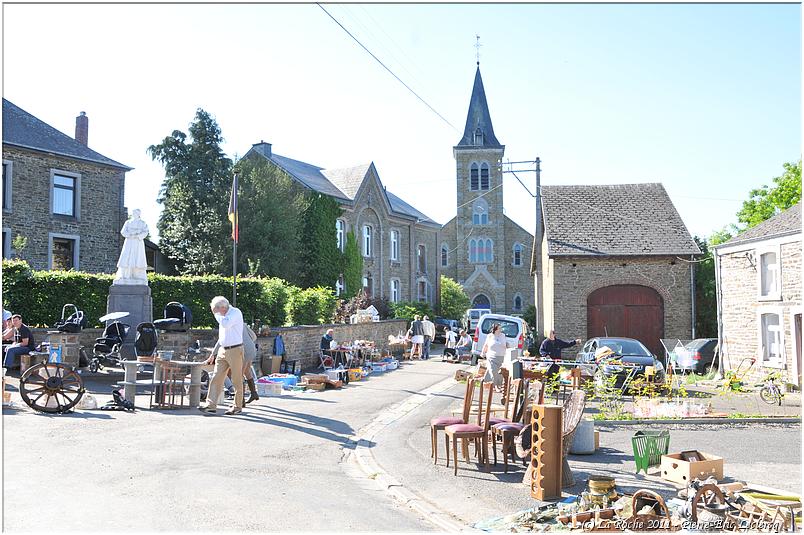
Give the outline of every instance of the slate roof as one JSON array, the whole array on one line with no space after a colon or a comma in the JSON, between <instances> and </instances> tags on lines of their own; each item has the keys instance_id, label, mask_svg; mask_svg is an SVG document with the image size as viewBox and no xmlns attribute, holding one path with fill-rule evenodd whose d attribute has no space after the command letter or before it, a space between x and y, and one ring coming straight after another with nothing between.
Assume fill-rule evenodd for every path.
<instances>
[{"instance_id":1,"label":"slate roof","mask_svg":"<svg viewBox=\"0 0 804 535\"><path fill-rule=\"evenodd\" d=\"M747 230L718 246L718 248L725 247L746 242L758 241L775 237L802 232L801 205L801 201L799 203L775 215L769 219Z\"/></svg>"},{"instance_id":2,"label":"slate roof","mask_svg":"<svg viewBox=\"0 0 804 535\"><path fill-rule=\"evenodd\" d=\"M61 132L20 108L4 98L3 103L2 134L4 144L45 152L106 165L128 171L134 169L98 153L85 146L71 137Z\"/></svg>"},{"instance_id":3,"label":"slate roof","mask_svg":"<svg viewBox=\"0 0 804 535\"><path fill-rule=\"evenodd\" d=\"M549 256L605 256L696 255L701 254L663 186L658 183L644 183L640 184L542 186L542 201Z\"/></svg>"},{"instance_id":4,"label":"slate roof","mask_svg":"<svg viewBox=\"0 0 804 535\"><path fill-rule=\"evenodd\" d=\"M502 148L494 133L479 67L478 65L476 72L464 133L457 146L460 147L480 147L474 144L474 133L479 127L483 134L483 148Z\"/></svg>"},{"instance_id":5,"label":"slate roof","mask_svg":"<svg viewBox=\"0 0 804 535\"><path fill-rule=\"evenodd\" d=\"M268 153L258 144L251 148L245 156L256 154L270 161L284 170L291 176L310 189L334 197L342 202L349 202L354 201L355 196L373 164L365 164L353 167L340 169L325 169L318 166L281 156L272 152ZM440 227L441 225L422 213L406 202L383 187L392 212L415 219L417 222Z\"/></svg>"}]
</instances>

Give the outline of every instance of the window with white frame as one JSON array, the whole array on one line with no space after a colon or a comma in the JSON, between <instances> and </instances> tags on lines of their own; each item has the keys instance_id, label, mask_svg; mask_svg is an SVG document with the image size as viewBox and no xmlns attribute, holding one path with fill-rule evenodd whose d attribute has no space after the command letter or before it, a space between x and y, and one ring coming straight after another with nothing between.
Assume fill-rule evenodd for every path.
<instances>
[{"instance_id":1,"label":"window with white frame","mask_svg":"<svg viewBox=\"0 0 804 535\"><path fill-rule=\"evenodd\" d=\"M372 257L372 227L369 225L363 225L363 256L368 257Z\"/></svg>"},{"instance_id":2,"label":"window with white frame","mask_svg":"<svg viewBox=\"0 0 804 535\"><path fill-rule=\"evenodd\" d=\"M336 296L340 296L344 291L344 279L342 273L337 280L335 284L335 288Z\"/></svg>"},{"instance_id":3,"label":"window with white frame","mask_svg":"<svg viewBox=\"0 0 804 535\"><path fill-rule=\"evenodd\" d=\"M80 238L77 236L51 233L49 237L49 269L54 270L62 270L79 269L79 248Z\"/></svg>"},{"instance_id":4,"label":"window with white frame","mask_svg":"<svg viewBox=\"0 0 804 535\"><path fill-rule=\"evenodd\" d=\"M426 251L425 246L421 244L417 246L417 265L419 273L426 273Z\"/></svg>"},{"instance_id":5,"label":"window with white frame","mask_svg":"<svg viewBox=\"0 0 804 535\"><path fill-rule=\"evenodd\" d=\"M13 172L13 163L9 160L3 160L2 163L2 209L7 212L12 210L12 194Z\"/></svg>"},{"instance_id":6,"label":"window with white frame","mask_svg":"<svg viewBox=\"0 0 804 535\"><path fill-rule=\"evenodd\" d=\"M399 231L393 230L390 233L390 257L391 261L399 261Z\"/></svg>"},{"instance_id":7,"label":"window with white frame","mask_svg":"<svg viewBox=\"0 0 804 535\"><path fill-rule=\"evenodd\" d=\"M781 299L781 281L779 265L779 248L769 250L759 251L759 282L760 298L767 299Z\"/></svg>"},{"instance_id":8,"label":"window with white frame","mask_svg":"<svg viewBox=\"0 0 804 535\"><path fill-rule=\"evenodd\" d=\"M7 259L11 257L11 229L2 229L2 257Z\"/></svg>"},{"instance_id":9,"label":"window with white frame","mask_svg":"<svg viewBox=\"0 0 804 535\"><path fill-rule=\"evenodd\" d=\"M488 204L485 199L481 198L477 198L473 204L472 221L473 225L486 225L489 223L488 210Z\"/></svg>"},{"instance_id":10,"label":"window with white frame","mask_svg":"<svg viewBox=\"0 0 804 535\"><path fill-rule=\"evenodd\" d=\"M513 306L513 310L518 311L522 310L522 299L521 295L517 294L514 297Z\"/></svg>"},{"instance_id":11,"label":"window with white frame","mask_svg":"<svg viewBox=\"0 0 804 535\"><path fill-rule=\"evenodd\" d=\"M489 176L489 163L483 162L480 167L480 190L489 190L490 185Z\"/></svg>"},{"instance_id":12,"label":"window with white frame","mask_svg":"<svg viewBox=\"0 0 804 535\"><path fill-rule=\"evenodd\" d=\"M778 311L760 311L759 319L762 365L770 367L784 367L784 351L783 332L781 320L782 316Z\"/></svg>"},{"instance_id":13,"label":"window with white frame","mask_svg":"<svg viewBox=\"0 0 804 535\"><path fill-rule=\"evenodd\" d=\"M447 244L442 244L441 249L441 266L443 267L447 267L448 265L448 248Z\"/></svg>"},{"instance_id":14,"label":"window with white frame","mask_svg":"<svg viewBox=\"0 0 804 535\"><path fill-rule=\"evenodd\" d=\"M336 219L336 228L337 246L340 251L343 252L345 247L345 221L340 219Z\"/></svg>"},{"instance_id":15,"label":"window with white frame","mask_svg":"<svg viewBox=\"0 0 804 535\"><path fill-rule=\"evenodd\" d=\"M373 293L373 280L370 272L363 276L363 289L368 297L372 297Z\"/></svg>"},{"instance_id":16,"label":"window with white frame","mask_svg":"<svg viewBox=\"0 0 804 535\"><path fill-rule=\"evenodd\" d=\"M524 248L522 244L516 243L513 247L513 266L518 267L522 267L522 257Z\"/></svg>"},{"instance_id":17,"label":"window with white frame","mask_svg":"<svg viewBox=\"0 0 804 535\"><path fill-rule=\"evenodd\" d=\"M417 285L418 289L418 293L417 297L418 301L423 302L428 301L428 285L426 280L420 280Z\"/></svg>"},{"instance_id":18,"label":"window with white frame","mask_svg":"<svg viewBox=\"0 0 804 535\"><path fill-rule=\"evenodd\" d=\"M474 162L470 165L470 190L475 191L479 190L479 167L478 163Z\"/></svg>"},{"instance_id":19,"label":"window with white frame","mask_svg":"<svg viewBox=\"0 0 804 535\"><path fill-rule=\"evenodd\" d=\"M80 209L80 175L63 171L51 170L51 199L52 203L51 208L53 214L78 218Z\"/></svg>"},{"instance_id":20,"label":"window with white frame","mask_svg":"<svg viewBox=\"0 0 804 535\"><path fill-rule=\"evenodd\" d=\"M391 279L391 302L396 303L400 301L400 281L397 279Z\"/></svg>"}]
</instances>

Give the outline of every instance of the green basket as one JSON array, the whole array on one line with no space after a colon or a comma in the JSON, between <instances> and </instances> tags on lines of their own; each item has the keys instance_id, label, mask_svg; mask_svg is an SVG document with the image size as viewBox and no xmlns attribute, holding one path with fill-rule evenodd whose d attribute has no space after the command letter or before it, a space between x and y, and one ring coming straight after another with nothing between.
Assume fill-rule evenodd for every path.
<instances>
[{"instance_id":1,"label":"green basket","mask_svg":"<svg viewBox=\"0 0 804 535\"><path fill-rule=\"evenodd\" d=\"M669 431L664 430L660 432L652 431L637 431L632 438L632 442L637 474L643 469L647 475L649 467L661 464L661 456L668 454L670 438Z\"/></svg>"}]
</instances>

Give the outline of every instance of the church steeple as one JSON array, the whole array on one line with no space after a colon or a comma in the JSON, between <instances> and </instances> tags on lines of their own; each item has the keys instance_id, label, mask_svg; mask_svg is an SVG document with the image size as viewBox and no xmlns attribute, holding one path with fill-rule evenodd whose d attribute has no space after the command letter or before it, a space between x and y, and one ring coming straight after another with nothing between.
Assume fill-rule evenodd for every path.
<instances>
[{"instance_id":1,"label":"church steeple","mask_svg":"<svg viewBox=\"0 0 804 535\"><path fill-rule=\"evenodd\" d=\"M480 71L478 66L476 72L466 123L464 134L457 147L465 147L501 148L502 146L497 139L494 134Z\"/></svg>"}]
</instances>

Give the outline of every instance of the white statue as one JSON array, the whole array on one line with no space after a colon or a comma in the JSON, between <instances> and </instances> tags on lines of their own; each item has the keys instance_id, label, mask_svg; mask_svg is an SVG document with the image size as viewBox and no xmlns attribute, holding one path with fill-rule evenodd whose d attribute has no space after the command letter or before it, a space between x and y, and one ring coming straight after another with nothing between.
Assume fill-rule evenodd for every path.
<instances>
[{"instance_id":1,"label":"white statue","mask_svg":"<svg viewBox=\"0 0 804 535\"><path fill-rule=\"evenodd\" d=\"M141 212L138 208L132 211L132 218L128 219L121 230L121 235L126 238L117 264L118 268L113 284L120 285L148 285L146 271L147 267L144 240L148 234L147 224L140 217Z\"/></svg>"}]
</instances>

